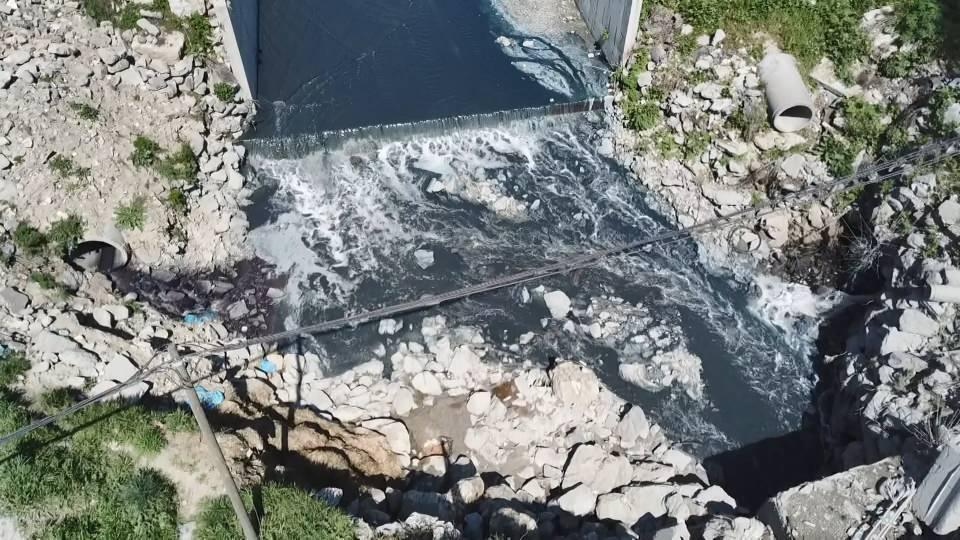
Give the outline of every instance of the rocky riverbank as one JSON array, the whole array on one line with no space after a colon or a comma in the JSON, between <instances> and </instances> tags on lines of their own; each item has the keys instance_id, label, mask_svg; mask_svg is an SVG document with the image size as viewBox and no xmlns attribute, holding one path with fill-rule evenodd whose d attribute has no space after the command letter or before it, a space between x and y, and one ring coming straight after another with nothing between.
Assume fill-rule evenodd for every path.
<instances>
[{"instance_id":1,"label":"rocky riverbank","mask_svg":"<svg viewBox=\"0 0 960 540\"><path fill-rule=\"evenodd\" d=\"M826 455L822 473L824 478L781 493L765 504L759 515L777 538L838 537L877 534L899 537L925 531L902 501L908 500L942 448L957 441L956 350L957 235L960 231L956 157L932 166L908 167L879 185L779 204L774 213L704 236L700 242L747 255L755 270L775 272L811 286L837 287L851 294L852 305L833 314L821 327L821 350L815 359L822 382L814 396ZM825 59L808 73L817 119L800 133L778 133L767 126L763 88L758 78L759 46L774 51L779 44L770 38L759 44L729 43L722 28L698 36L679 14L655 5L644 23L635 57L618 76L607 109L617 119L601 139L657 196L679 225L688 226L821 184L924 143L957 135L958 80L951 80L944 61L918 65L913 77L890 77L888 63L914 45L902 34L893 6L866 12L859 23L869 45L869 56L855 66L849 79ZM802 517L832 515L844 506L838 517L813 524ZM878 516L885 516L891 528L879 534ZM857 498L865 485L871 496Z\"/></svg>"}]
</instances>

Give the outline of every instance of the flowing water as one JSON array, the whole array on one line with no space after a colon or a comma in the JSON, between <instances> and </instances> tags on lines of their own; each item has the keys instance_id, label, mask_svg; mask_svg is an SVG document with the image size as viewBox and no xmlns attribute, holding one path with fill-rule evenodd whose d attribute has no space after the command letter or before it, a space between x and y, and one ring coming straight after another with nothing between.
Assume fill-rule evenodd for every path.
<instances>
[{"instance_id":1,"label":"flowing water","mask_svg":"<svg viewBox=\"0 0 960 540\"><path fill-rule=\"evenodd\" d=\"M343 124L324 125L325 134L302 135L307 124L326 121L313 116L294 125L275 122L276 105L268 113L271 133L253 142L250 163L259 187L250 215L257 252L288 273L287 296L278 317L285 326L303 325L442 292L550 263L587 251L620 245L671 227L652 208L646 192L619 164L598 154L600 117L597 112L531 119L523 115L501 125L443 133L409 133L395 141L396 130L372 139L344 137ZM706 455L795 429L812 386L806 352L806 328L778 327L761 318L778 311L758 305L753 287L712 269L689 240L617 257L575 273L545 280L545 288L565 290L580 312L600 296L615 296L642 307L659 324L679 330L685 349L702 360L703 395L675 385L657 392L623 381L617 370L628 348L595 339L577 325L551 319L542 302L526 300L530 291L516 287L403 317L405 333L416 339L422 317L443 313L449 324L478 326L496 352L488 360L546 365L552 357L575 359L595 367L603 380L620 396L645 408L676 440L688 442L693 453ZM322 336L309 344L333 373L371 359L385 343L389 357L403 333L391 339L379 335L374 324ZM531 66L518 66L506 49L492 48L485 62L514 66L503 82L530 81ZM548 76L538 102L529 102L525 89L507 109L548 104L559 95ZM492 43L505 23L477 7L488 16L485 38ZM763 297L789 304L791 296L768 282ZM419 249L433 252L434 264L422 269L413 253ZM410 6L447 4L410 0ZM299 84L306 89L315 79L304 76ZM336 145L325 145L333 132Z\"/></svg>"}]
</instances>

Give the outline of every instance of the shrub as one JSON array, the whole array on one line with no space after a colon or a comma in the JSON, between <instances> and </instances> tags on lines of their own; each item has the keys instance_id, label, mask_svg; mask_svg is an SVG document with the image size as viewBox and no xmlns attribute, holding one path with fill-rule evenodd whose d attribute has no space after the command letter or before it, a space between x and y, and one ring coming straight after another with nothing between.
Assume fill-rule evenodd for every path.
<instances>
[{"instance_id":1,"label":"shrub","mask_svg":"<svg viewBox=\"0 0 960 540\"><path fill-rule=\"evenodd\" d=\"M268 483L262 489L264 514L260 523L261 540L283 540L295 538L309 538L313 540L327 540L356 539L353 520L338 509L329 506L297 488ZM195 540L232 540L243 537L228 499L224 496L207 501L199 513L194 534ZM245 490L243 496L248 509L252 499L249 490Z\"/></svg>"},{"instance_id":2,"label":"shrub","mask_svg":"<svg viewBox=\"0 0 960 540\"><path fill-rule=\"evenodd\" d=\"M81 119L89 121L96 121L99 117L99 111L90 105L79 102L71 102L69 105L70 109L74 111Z\"/></svg>"},{"instance_id":3,"label":"shrub","mask_svg":"<svg viewBox=\"0 0 960 540\"><path fill-rule=\"evenodd\" d=\"M131 162L137 167L150 167L155 165L158 160L158 156L161 151L160 145L146 136L140 135L134 141L134 151L130 157Z\"/></svg>"},{"instance_id":4,"label":"shrub","mask_svg":"<svg viewBox=\"0 0 960 540\"><path fill-rule=\"evenodd\" d=\"M207 58L213 53L212 30L209 21L204 14L196 13L186 18L182 21L182 30L185 36L185 54L191 54L201 58Z\"/></svg>"},{"instance_id":5,"label":"shrub","mask_svg":"<svg viewBox=\"0 0 960 540\"><path fill-rule=\"evenodd\" d=\"M827 134L820 142L818 146L820 156L832 174L837 177L847 176L853 173L853 162L859 152L847 142L831 134Z\"/></svg>"},{"instance_id":6,"label":"shrub","mask_svg":"<svg viewBox=\"0 0 960 540\"><path fill-rule=\"evenodd\" d=\"M696 131L687 135L684 146L684 158L688 160L699 158L708 148L711 138L709 132L701 131Z\"/></svg>"},{"instance_id":7,"label":"shrub","mask_svg":"<svg viewBox=\"0 0 960 540\"><path fill-rule=\"evenodd\" d=\"M941 48L944 30L944 15L940 0L911 0L900 2L896 9L897 17L897 31L900 36L901 41L915 45L919 54L928 58L932 56Z\"/></svg>"},{"instance_id":8,"label":"shrub","mask_svg":"<svg viewBox=\"0 0 960 540\"><path fill-rule=\"evenodd\" d=\"M882 110L880 106L869 103L859 97L851 97L844 102L843 107L845 122L843 130L847 137L863 148L871 148L877 144L884 130L884 126L881 122Z\"/></svg>"},{"instance_id":9,"label":"shrub","mask_svg":"<svg viewBox=\"0 0 960 540\"><path fill-rule=\"evenodd\" d=\"M864 188L862 185L846 189L837 193L833 197L833 206L834 210L839 212L844 211L857 201L863 192Z\"/></svg>"},{"instance_id":10,"label":"shrub","mask_svg":"<svg viewBox=\"0 0 960 540\"><path fill-rule=\"evenodd\" d=\"M74 248L83 236L85 229L85 223L83 219L73 213L66 217L52 223L47 234L48 241L52 244L59 250L64 253L68 252Z\"/></svg>"},{"instance_id":11,"label":"shrub","mask_svg":"<svg viewBox=\"0 0 960 540\"><path fill-rule=\"evenodd\" d=\"M137 229L142 230L145 223L146 215L146 202L145 198L141 196L136 198L128 204L119 207L115 210L114 219L117 226L122 230L128 230Z\"/></svg>"},{"instance_id":12,"label":"shrub","mask_svg":"<svg viewBox=\"0 0 960 540\"><path fill-rule=\"evenodd\" d=\"M657 123L662 115L658 104L652 101L633 101L629 100L625 102L624 109L625 118L628 126L635 130L642 131L653 128Z\"/></svg>"},{"instance_id":13,"label":"shrub","mask_svg":"<svg viewBox=\"0 0 960 540\"><path fill-rule=\"evenodd\" d=\"M38 284L43 290L51 290L60 287L56 280L51 274L44 272L32 272L30 275L30 280Z\"/></svg>"},{"instance_id":14,"label":"shrub","mask_svg":"<svg viewBox=\"0 0 960 540\"><path fill-rule=\"evenodd\" d=\"M177 151L161 160L157 165L157 173L168 179L175 180L182 180L195 181L199 168L196 156L188 144L182 143Z\"/></svg>"},{"instance_id":15,"label":"shrub","mask_svg":"<svg viewBox=\"0 0 960 540\"><path fill-rule=\"evenodd\" d=\"M944 86L936 91L930 101L930 119L929 123L935 134L944 137L952 136L958 125L945 122L945 115L948 108L954 104L960 103L960 87L950 86Z\"/></svg>"},{"instance_id":16,"label":"shrub","mask_svg":"<svg viewBox=\"0 0 960 540\"><path fill-rule=\"evenodd\" d=\"M39 255L45 250L48 241L45 235L40 232L39 230L25 222L20 222L14 231L13 236L14 243L19 250L29 255Z\"/></svg>"},{"instance_id":17,"label":"shrub","mask_svg":"<svg viewBox=\"0 0 960 540\"><path fill-rule=\"evenodd\" d=\"M234 100L239 90L239 86L224 82L219 82L214 85L213 91L216 97L221 101L226 103Z\"/></svg>"},{"instance_id":18,"label":"shrub","mask_svg":"<svg viewBox=\"0 0 960 540\"><path fill-rule=\"evenodd\" d=\"M879 64L879 71L882 76L889 78L906 78L912 74L916 65L922 61L916 50L912 51L899 51L883 59Z\"/></svg>"},{"instance_id":19,"label":"shrub","mask_svg":"<svg viewBox=\"0 0 960 540\"><path fill-rule=\"evenodd\" d=\"M186 195L183 190L176 188L171 188L167 194L167 206L173 211L178 214L186 214L188 211L188 204Z\"/></svg>"},{"instance_id":20,"label":"shrub","mask_svg":"<svg viewBox=\"0 0 960 540\"><path fill-rule=\"evenodd\" d=\"M65 178L69 176L73 173L75 165L70 158L60 155L56 155L49 161L48 166L58 177Z\"/></svg>"},{"instance_id":21,"label":"shrub","mask_svg":"<svg viewBox=\"0 0 960 540\"><path fill-rule=\"evenodd\" d=\"M746 102L739 108L732 113L727 119L726 126L737 131L742 138L747 141L751 141L756 134L766 125L767 121L766 111L762 104L752 100Z\"/></svg>"},{"instance_id":22,"label":"shrub","mask_svg":"<svg viewBox=\"0 0 960 540\"><path fill-rule=\"evenodd\" d=\"M6 387L16 381L17 376L25 372L30 368L30 364L23 353L6 349L0 356L0 387ZM7 432L6 426L9 422L0 419L0 427L2 432Z\"/></svg>"}]
</instances>

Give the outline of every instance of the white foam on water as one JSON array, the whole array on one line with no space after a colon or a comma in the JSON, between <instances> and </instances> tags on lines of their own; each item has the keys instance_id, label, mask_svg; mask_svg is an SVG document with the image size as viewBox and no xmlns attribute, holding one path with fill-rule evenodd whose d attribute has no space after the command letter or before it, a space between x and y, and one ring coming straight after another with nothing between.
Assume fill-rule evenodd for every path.
<instances>
[{"instance_id":1,"label":"white foam on water","mask_svg":"<svg viewBox=\"0 0 960 540\"><path fill-rule=\"evenodd\" d=\"M777 277L768 275L758 275L753 279L758 295L751 300L749 308L758 318L781 330L791 346L809 353L813 344L817 337L817 325L824 315L842 302L843 296L840 292L818 293L804 285L786 282Z\"/></svg>"}]
</instances>

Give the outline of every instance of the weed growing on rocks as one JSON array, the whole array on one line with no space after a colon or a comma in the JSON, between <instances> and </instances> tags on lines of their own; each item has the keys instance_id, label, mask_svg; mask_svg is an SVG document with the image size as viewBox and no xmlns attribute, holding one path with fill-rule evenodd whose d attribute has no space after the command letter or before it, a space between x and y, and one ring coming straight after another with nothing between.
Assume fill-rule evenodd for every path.
<instances>
[{"instance_id":1,"label":"weed growing on rocks","mask_svg":"<svg viewBox=\"0 0 960 540\"><path fill-rule=\"evenodd\" d=\"M50 273L37 271L30 274L30 280L39 285L43 290L52 290L57 289L59 285L54 277Z\"/></svg>"},{"instance_id":2,"label":"weed growing on rocks","mask_svg":"<svg viewBox=\"0 0 960 540\"><path fill-rule=\"evenodd\" d=\"M235 85L225 82L219 82L214 85L213 90L216 97L221 101L225 103L232 102L239 91L239 87Z\"/></svg>"},{"instance_id":3,"label":"weed growing on rocks","mask_svg":"<svg viewBox=\"0 0 960 540\"><path fill-rule=\"evenodd\" d=\"M73 249L81 239L85 231L85 221L75 214L71 214L66 217L53 222L50 227L47 234L48 241L62 253L66 253Z\"/></svg>"},{"instance_id":4,"label":"weed growing on rocks","mask_svg":"<svg viewBox=\"0 0 960 540\"><path fill-rule=\"evenodd\" d=\"M331 507L298 488L267 483L262 489L264 515L260 519L260 532L262 540L284 540L292 538L309 538L317 540L343 540L356 538L352 519L339 510ZM232 540L243 536L229 501L226 496L208 501L200 511L194 536L195 540ZM249 508L252 500L250 491L246 489L242 495Z\"/></svg>"},{"instance_id":5,"label":"weed growing on rocks","mask_svg":"<svg viewBox=\"0 0 960 540\"><path fill-rule=\"evenodd\" d=\"M85 103L77 102L71 102L69 105L70 109L74 111L78 117L84 120L93 122L99 119L99 110L92 106Z\"/></svg>"},{"instance_id":6,"label":"weed growing on rocks","mask_svg":"<svg viewBox=\"0 0 960 540\"><path fill-rule=\"evenodd\" d=\"M13 241L18 250L27 254L33 256L42 254L47 246L48 240L45 235L36 228L26 222L20 222L14 231L13 236Z\"/></svg>"},{"instance_id":7,"label":"weed growing on rocks","mask_svg":"<svg viewBox=\"0 0 960 540\"><path fill-rule=\"evenodd\" d=\"M6 387L15 382L18 376L26 372L30 367L30 363L22 352L5 349L3 353L0 353L0 387Z\"/></svg>"},{"instance_id":8,"label":"weed growing on rocks","mask_svg":"<svg viewBox=\"0 0 960 540\"><path fill-rule=\"evenodd\" d=\"M199 169L196 156L190 146L182 142L177 151L159 161L156 168L159 175L171 180L183 180L192 182L196 180L196 176Z\"/></svg>"},{"instance_id":9,"label":"weed growing on rocks","mask_svg":"<svg viewBox=\"0 0 960 540\"><path fill-rule=\"evenodd\" d=\"M945 86L937 90L930 99L930 116L929 124L935 135L942 137L948 137L953 135L960 126L954 123L949 122L945 119L948 108L955 104L960 103L960 87L950 86Z\"/></svg>"},{"instance_id":10,"label":"weed growing on rocks","mask_svg":"<svg viewBox=\"0 0 960 540\"><path fill-rule=\"evenodd\" d=\"M849 176L853 171L853 162L857 155L857 151L847 141L832 134L828 134L821 139L818 144L819 155L832 174L837 177Z\"/></svg>"},{"instance_id":11,"label":"weed growing on rocks","mask_svg":"<svg viewBox=\"0 0 960 540\"><path fill-rule=\"evenodd\" d=\"M213 51L212 30L209 21L205 15L197 13L189 16L182 21L182 30L185 36L185 54L191 54L199 58L206 58L210 56Z\"/></svg>"},{"instance_id":12,"label":"weed growing on rocks","mask_svg":"<svg viewBox=\"0 0 960 540\"><path fill-rule=\"evenodd\" d=\"M139 135L134 141L134 151L129 158L133 165L139 168L152 167L158 162L159 154L162 150L158 143L143 135Z\"/></svg>"},{"instance_id":13,"label":"weed growing on rocks","mask_svg":"<svg viewBox=\"0 0 960 540\"><path fill-rule=\"evenodd\" d=\"M58 176L62 178L65 178L71 175L74 169L75 165L71 159L61 155L56 155L48 163L49 168Z\"/></svg>"},{"instance_id":14,"label":"weed growing on rocks","mask_svg":"<svg viewBox=\"0 0 960 540\"><path fill-rule=\"evenodd\" d=\"M185 192L179 188L171 188L168 192L166 202L168 207L177 214L183 215L188 212L188 204Z\"/></svg>"},{"instance_id":15,"label":"weed growing on rocks","mask_svg":"<svg viewBox=\"0 0 960 540\"><path fill-rule=\"evenodd\" d=\"M122 230L130 230L135 229L142 230L145 223L146 215L146 199L141 196L136 198L128 204L116 208L114 215L115 224Z\"/></svg>"}]
</instances>

